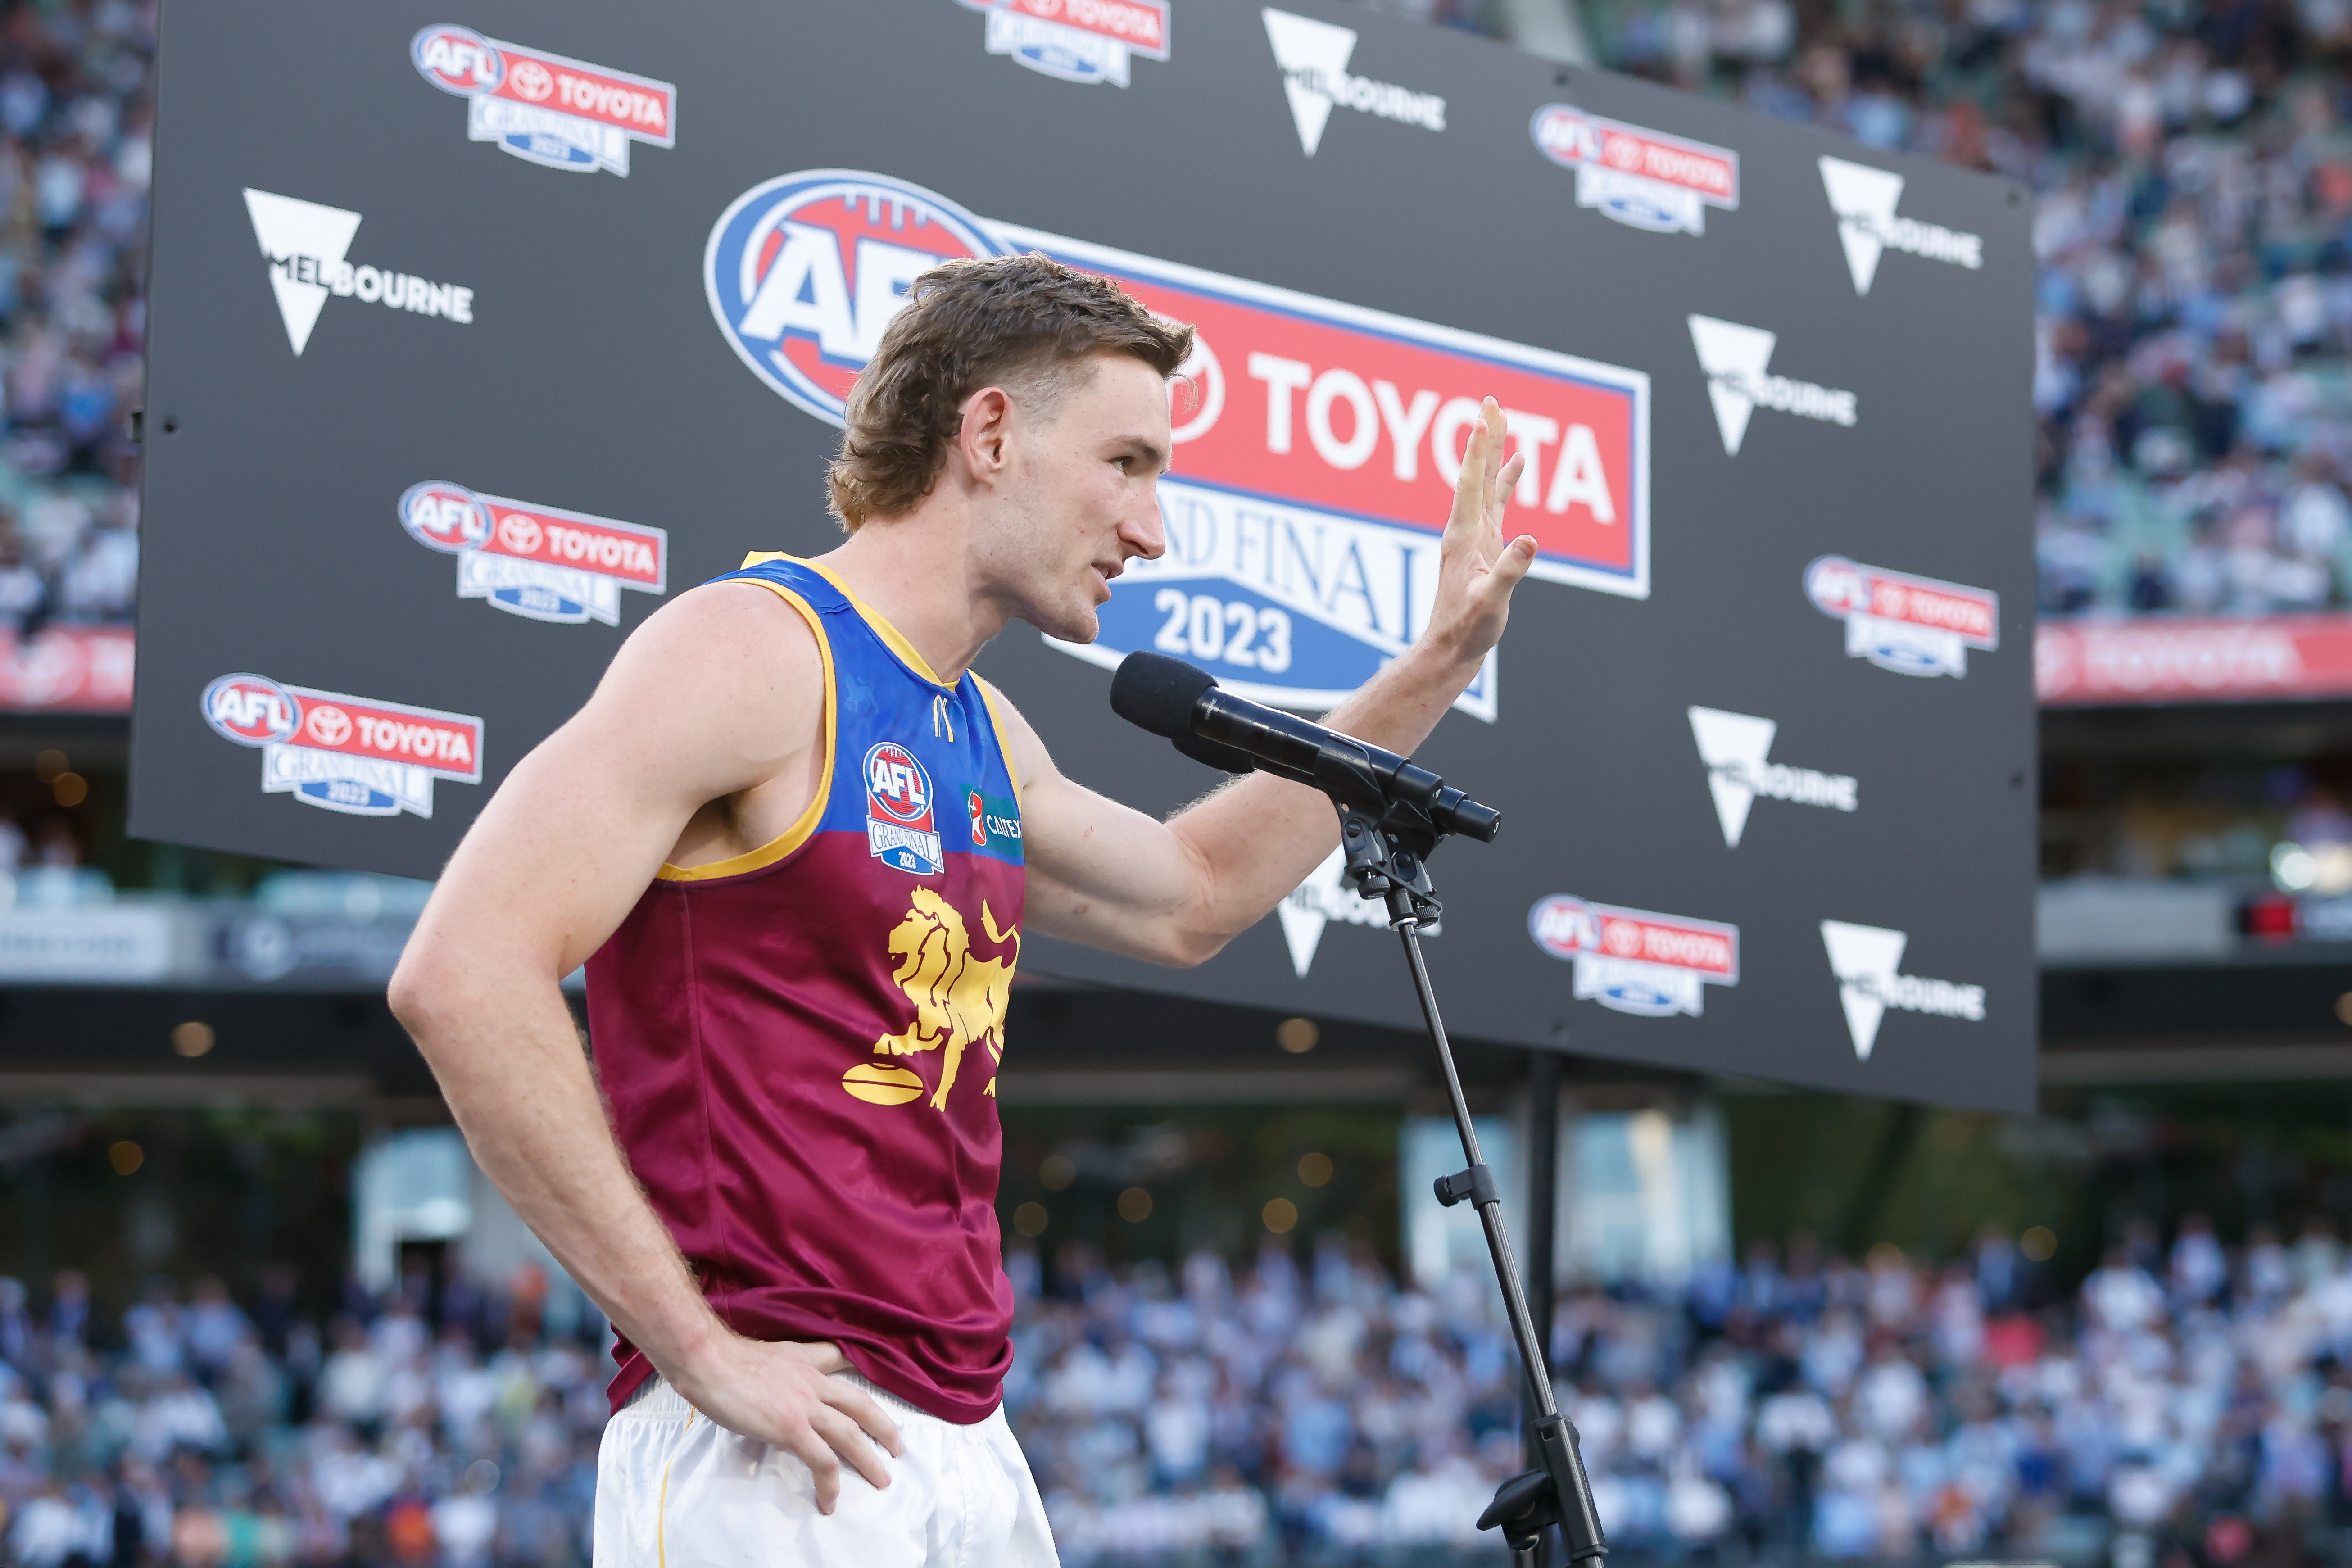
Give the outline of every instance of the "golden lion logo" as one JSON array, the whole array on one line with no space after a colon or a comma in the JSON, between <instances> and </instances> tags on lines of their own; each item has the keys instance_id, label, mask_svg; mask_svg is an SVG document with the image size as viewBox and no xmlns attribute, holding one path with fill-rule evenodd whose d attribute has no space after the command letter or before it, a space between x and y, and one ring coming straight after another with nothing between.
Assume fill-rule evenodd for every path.
<instances>
[{"instance_id":1,"label":"golden lion logo","mask_svg":"<svg viewBox=\"0 0 2352 1568\"><path fill-rule=\"evenodd\" d=\"M906 1056L934 1049L945 1050L940 1084L930 1102L942 1111L967 1047L976 1042L987 1047L993 1062L1002 1063L1003 1030L1019 947L1019 931L1000 931L987 904L982 907L983 927L992 944L1013 943L1013 956L1003 960L974 958L962 915L935 890L919 886L913 890L911 909L888 937L888 951L898 960L892 977L917 1009L914 1019L902 1033L880 1037L874 1048L878 1055ZM862 1064L845 1076L845 1088L856 1097L877 1103L902 1104L920 1094L920 1079L908 1069ZM983 1093L994 1095L993 1076Z\"/></svg>"}]
</instances>

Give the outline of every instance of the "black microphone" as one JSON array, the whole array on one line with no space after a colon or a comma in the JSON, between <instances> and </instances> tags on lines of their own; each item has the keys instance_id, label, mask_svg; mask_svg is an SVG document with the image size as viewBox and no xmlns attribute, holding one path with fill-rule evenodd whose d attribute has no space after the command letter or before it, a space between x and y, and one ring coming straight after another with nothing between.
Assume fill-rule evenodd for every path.
<instances>
[{"instance_id":1,"label":"black microphone","mask_svg":"<svg viewBox=\"0 0 2352 1568\"><path fill-rule=\"evenodd\" d=\"M1351 803L1378 812L1393 799L1424 811L1437 830L1491 843L1499 828L1499 815L1404 757L1283 711L1223 691L1209 673L1177 658L1140 650L1127 657L1116 671L1110 703L1120 718L1172 741L1180 752L1223 771L1239 773L1255 768L1337 794L1367 774L1382 799Z\"/></svg>"}]
</instances>

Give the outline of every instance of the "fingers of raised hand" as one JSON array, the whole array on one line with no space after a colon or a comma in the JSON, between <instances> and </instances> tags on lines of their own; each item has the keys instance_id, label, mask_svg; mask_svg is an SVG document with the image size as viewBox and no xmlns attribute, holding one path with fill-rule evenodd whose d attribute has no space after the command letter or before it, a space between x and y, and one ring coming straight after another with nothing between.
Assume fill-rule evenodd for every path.
<instances>
[{"instance_id":1,"label":"fingers of raised hand","mask_svg":"<svg viewBox=\"0 0 2352 1568\"><path fill-rule=\"evenodd\" d=\"M1485 506L1486 468L1486 454L1489 443L1485 425L1481 422L1472 426L1455 483L1452 521L1458 522L1475 521Z\"/></svg>"},{"instance_id":2,"label":"fingers of raised hand","mask_svg":"<svg viewBox=\"0 0 2352 1568\"><path fill-rule=\"evenodd\" d=\"M1498 529L1504 512L1526 467L1526 455L1522 453L1513 455L1502 468L1486 498L1486 521Z\"/></svg>"},{"instance_id":3,"label":"fingers of raised hand","mask_svg":"<svg viewBox=\"0 0 2352 1568\"><path fill-rule=\"evenodd\" d=\"M1537 553L1537 543L1531 535L1520 535L1504 548L1495 562L1482 588L1488 599L1499 603L1507 602L1512 591L1530 569Z\"/></svg>"}]
</instances>

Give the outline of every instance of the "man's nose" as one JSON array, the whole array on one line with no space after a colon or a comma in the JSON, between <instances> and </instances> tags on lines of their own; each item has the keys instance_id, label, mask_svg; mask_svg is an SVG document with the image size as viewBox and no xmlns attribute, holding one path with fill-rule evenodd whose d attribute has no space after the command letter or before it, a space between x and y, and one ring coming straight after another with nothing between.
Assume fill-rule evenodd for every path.
<instances>
[{"instance_id":1,"label":"man's nose","mask_svg":"<svg viewBox=\"0 0 2352 1568\"><path fill-rule=\"evenodd\" d=\"M1157 560L1167 552L1167 537L1164 519L1159 504L1155 488L1122 521L1118 535L1133 552L1148 560Z\"/></svg>"}]
</instances>

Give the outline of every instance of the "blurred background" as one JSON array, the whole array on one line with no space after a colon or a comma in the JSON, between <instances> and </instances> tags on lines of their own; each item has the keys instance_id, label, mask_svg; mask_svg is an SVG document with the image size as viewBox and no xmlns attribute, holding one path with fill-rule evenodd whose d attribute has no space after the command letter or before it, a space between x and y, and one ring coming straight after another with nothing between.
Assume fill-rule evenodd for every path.
<instances>
[{"instance_id":1,"label":"blurred background","mask_svg":"<svg viewBox=\"0 0 2352 1568\"><path fill-rule=\"evenodd\" d=\"M2018 179L2036 193L2043 1091L2032 1119L1927 1110L1570 1060L1558 1094L1531 1089L1524 1053L1464 1047L1486 1148L1524 1226L1528 1141L1548 1121L1561 1142L1552 1348L1619 1560L1732 1564L1821 1559L2199 1568L2352 1561L2352 2L2334 0L1389 0L1388 9ZM121 815L138 543L137 466L154 8L129 0L0 5L0 1559L21 1565L584 1564L607 1328L474 1168L381 990L428 888L128 841ZM1008 1402L1071 1563L1433 1563L1499 1560L1469 1524L1517 1458L1518 1392L1475 1220L1425 1197L1459 1154L1414 1036L1022 980L1014 997L1002 1217L1021 1310Z\"/></svg>"}]
</instances>

